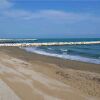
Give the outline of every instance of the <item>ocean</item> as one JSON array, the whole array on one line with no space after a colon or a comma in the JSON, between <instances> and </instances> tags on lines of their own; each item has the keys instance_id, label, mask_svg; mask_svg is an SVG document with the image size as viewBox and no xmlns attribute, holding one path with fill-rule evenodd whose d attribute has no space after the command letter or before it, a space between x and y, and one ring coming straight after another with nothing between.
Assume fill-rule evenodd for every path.
<instances>
[{"instance_id":1,"label":"ocean","mask_svg":"<svg viewBox=\"0 0 100 100\"><path fill-rule=\"evenodd\" d=\"M83 45L70 45L54 46L45 46L29 47L22 47L22 49L24 49L28 51L28 52L32 52L44 55L58 57L64 59L74 60L79 61L91 63L98 64L100 64L100 44L83 44L85 45L81 44ZM56 42L85 42L100 41L100 38L64 38L66 39L62 38L64 39L8 39L7 41L7 39L2 42L6 41L8 43L41 43Z\"/></svg>"}]
</instances>

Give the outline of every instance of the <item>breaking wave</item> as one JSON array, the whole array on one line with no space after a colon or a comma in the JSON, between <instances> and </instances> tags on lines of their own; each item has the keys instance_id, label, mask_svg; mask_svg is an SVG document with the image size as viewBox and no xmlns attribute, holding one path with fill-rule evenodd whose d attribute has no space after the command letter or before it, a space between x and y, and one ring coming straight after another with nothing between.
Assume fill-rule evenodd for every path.
<instances>
[{"instance_id":1,"label":"breaking wave","mask_svg":"<svg viewBox=\"0 0 100 100\"><path fill-rule=\"evenodd\" d=\"M84 57L77 55L70 55L66 53L61 54L57 54L48 52L42 50L38 50L35 48L29 47L25 47L27 48L21 48L24 49L29 52L37 53L38 54L50 56L55 57L66 59L79 61L91 63L98 64L100 64L100 59L96 59L85 57Z\"/></svg>"}]
</instances>

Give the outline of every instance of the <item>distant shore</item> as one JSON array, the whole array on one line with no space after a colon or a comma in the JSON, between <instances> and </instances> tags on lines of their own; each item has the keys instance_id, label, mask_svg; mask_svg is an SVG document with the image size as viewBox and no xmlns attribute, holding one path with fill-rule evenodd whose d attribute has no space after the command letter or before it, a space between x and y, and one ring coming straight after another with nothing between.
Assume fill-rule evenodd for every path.
<instances>
[{"instance_id":1,"label":"distant shore","mask_svg":"<svg viewBox=\"0 0 100 100\"><path fill-rule=\"evenodd\" d=\"M0 47L0 64L5 64L4 65L9 67L10 68L14 68L16 72L17 70L21 73L17 75L19 75L23 73L22 78L24 74L25 76L24 80L25 79L29 80L31 75L37 75L33 78L38 80L33 82L33 85L36 85L36 88L39 89L44 93L46 92L49 95L53 97L53 96L62 99L66 100L66 98L70 98L70 99L67 100L87 100L86 97L89 100L93 99L94 100L99 100L100 98L100 65L96 64L85 63L83 62L68 60L61 59L59 58L46 56L29 52L28 52L17 47ZM17 83L13 83L12 77L16 76L15 78L15 82L19 80L19 78L15 74L8 73L8 70L7 73L4 74L0 73L1 77L0 78L4 80L15 92L20 98L25 98L21 100L28 100L27 98L25 99L26 96L25 95L30 95L30 100L32 100L33 98L33 97L30 93L32 92L26 88L27 91L30 92L27 94L23 90L24 87L24 85L22 86L22 83L18 85ZM72 94L67 95L69 92L64 92L65 90L63 92L64 85L62 85L62 89L61 90L63 94L57 92L56 89L54 90L54 94L52 94L53 92L48 88L44 87L44 85L37 83L38 81L42 82L42 80L44 80L45 77L50 77L51 78L56 79L58 83L61 82L67 85L73 87L71 88L75 89ZM35 96L34 100L35 99L40 100L42 100L38 98L40 98L44 95L42 94L40 95L43 95L39 97L34 94ZM35 73L37 72L41 74L42 76L37 76L39 75ZM20 79L19 84L20 82L24 82ZM43 75L44 77L43 79L41 79L42 77ZM21 86L23 87L22 89L21 89L20 85ZM33 72L31 71L37 71L35 72L31 73ZM77 93L79 94L79 97L76 96L78 96ZM80 95L82 95L82 99L81 97ZM29 72L27 71L32 70ZM49 83L50 80L48 80ZM44 97L46 95L45 93ZM37 79L40 78L39 80ZM65 96L64 93L66 94ZM10 80L9 78L10 76ZM53 84L55 83L51 83ZM61 88L60 86L59 88ZM23 91L23 93L21 92ZM70 97L74 97L72 98ZM84 96L85 98L83 98ZM25 63L26 62L28 63ZM54 81L51 81L52 82ZM56 85L55 86L56 88ZM56 91L56 94L55 92ZM76 91L76 94L75 92Z\"/></svg>"}]
</instances>

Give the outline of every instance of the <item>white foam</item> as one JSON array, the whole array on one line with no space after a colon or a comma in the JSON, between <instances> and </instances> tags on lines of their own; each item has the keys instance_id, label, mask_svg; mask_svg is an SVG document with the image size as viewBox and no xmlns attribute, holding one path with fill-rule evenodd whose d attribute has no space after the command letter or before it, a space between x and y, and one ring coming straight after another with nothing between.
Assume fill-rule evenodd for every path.
<instances>
[{"instance_id":1,"label":"white foam","mask_svg":"<svg viewBox=\"0 0 100 100\"><path fill-rule=\"evenodd\" d=\"M92 63L96 64L100 64L100 59L87 58L85 57L79 56L77 55L78 56L74 55L76 56L72 55L65 54L65 53L61 55L62 54L58 54L50 53L40 50L35 49L37 48L28 47L24 48L22 48L29 52L33 52L39 54L50 56L57 57L65 59L74 60L79 61Z\"/></svg>"},{"instance_id":2,"label":"white foam","mask_svg":"<svg viewBox=\"0 0 100 100\"><path fill-rule=\"evenodd\" d=\"M64 45L81 45L85 44L83 45L88 44L100 44L100 41L92 41L88 42L46 42L40 43L42 42L38 43L37 42L31 43L1 43L0 46L16 46L20 47L21 45L21 47L28 46L51 46Z\"/></svg>"},{"instance_id":3,"label":"white foam","mask_svg":"<svg viewBox=\"0 0 100 100\"><path fill-rule=\"evenodd\" d=\"M69 50L65 49L59 49L62 51L67 52Z\"/></svg>"},{"instance_id":4,"label":"white foam","mask_svg":"<svg viewBox=\"0 0 100 100\"><path fill-rule=\"evenodd\" d=\"M49 47L48 49L50 50L54 50L54 49Z\"/></svg>"}]
</instances>

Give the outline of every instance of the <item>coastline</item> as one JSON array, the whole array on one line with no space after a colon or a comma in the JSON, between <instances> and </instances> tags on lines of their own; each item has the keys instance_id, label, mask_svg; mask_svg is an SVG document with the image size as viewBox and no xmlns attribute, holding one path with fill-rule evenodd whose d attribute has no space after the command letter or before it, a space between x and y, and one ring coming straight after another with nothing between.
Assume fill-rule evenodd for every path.
<instances>
[{"instance_id":1,"label":"coastline","mask_svg":"<svg viewBox=\"0 0 100 100\"><path fill-rule=\"evenodd\" d=\"M25 60L31 62L32 60L37 61L38 59L38 61L50 63L55 64L60 67L63 68L69 68L79 70L87 71L91 72L100 73L100 66L99 68L100 64L96 64L84 62L72 60L59 58L58 57L54 57L40 54L35 53L26 51L26 50L18 48L19 47L1 47L0 50L4 50L2 51L5 52L9 54L14 57L21 58L19 59ZM15 53L16 51L16 55ZM74 67L75 66L77 67Z\"/></svg>"},{"instance_id":2,"label":"coastline","mask_svg":"<svg viewBox=\"0 0 100 100\"><path fill-rule=\"evenodd\" d=\"M0 53L2 56L0 58L1 59L0 63L2 62L3 64L2 60L3 54L7 56L12 57L21 60L25 61L21 64L23 68L24 62L26 62L25 64L25 68L29 67L28 66L28 64L27 63L31 64L34 67L31 67L31 71L32 70L34 69L37 73L38 72L42 74L47 76L45 77L49 77L58 80L58 81L63 83L75 89L72 90L75 90L70 96L61 94L61 91L66 94L66 92L62 90L61 89L60 94L58 91L58 96L56 93L54 96L61 98L59 99L64 98L62 99L66 100L67 96L69 98L68 100L84 100L86 99L84 98L82 99L80 96L81 95L85 95L86 98L89 97L89 98L85 100L89 100L93 99L94 100L99 100L100 98L100 65L96 64L92 64L78 61L66 60L59 58L46 56L29 52L26 51L22 49L15 47L0 47ZM5 74L3 77L2 74L0 78L2 78L13 90L14 88L15 93L17 93L19 97L23 97L24 98L24 99L21 100L28 100L27 98L25 99L25 96L26 98L25 94L27 95L26 93L22 93L22 95L17 88L16 90L16 87L20 88L15 84L10 82L5 79L5 76L7 77ZM44 89L41 87L42 90L47 92L49 95L51 95L50 91L48 89L46 91L46 88ZM71 99L71 98L72 95L76 97ZM79 98L79 99L77 98L77 94L79 94ZM30 94L30 100L33 98ZM38 98L37 100L43 100ZM15 61L16 64L19 62ZM11 85L14 84L15 86L15 87ZM35 95L36 98L35 99L38 97ZM41 85L38 84L40 87ZM14 66L13 64L12 68ZM38 83L34 84L36 85ZM61 87L64 88L64 86ZM73 93L77 92L76 93L76 94ZM20 72L22 71L21 69ZM10 76L12 77L11 74ZM12 65L11 63L10 65ZM24 74L26 74L25 72ZM28 75L27 77L29 77ZM42 93L41 95L43 95ZM50 100L52 100L51 98ZM36 75L37 77L37 74Z\"/></svg>"}]
</instances>

